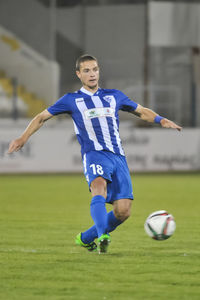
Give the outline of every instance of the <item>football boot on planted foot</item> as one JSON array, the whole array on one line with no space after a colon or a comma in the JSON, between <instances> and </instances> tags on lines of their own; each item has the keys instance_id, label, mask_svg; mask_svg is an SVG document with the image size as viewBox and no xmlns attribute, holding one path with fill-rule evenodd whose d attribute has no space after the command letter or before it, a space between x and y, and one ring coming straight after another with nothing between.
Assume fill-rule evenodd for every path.
<instances>
[{"instance_id":1,"label":"football boot on planted foot","mask_svg":"<svg viewBox=\"0 0 200 300\"><path fill-rule=\"evenodd\" d=\"M105 234L101 235L98 239L98 249L97 247L99 254L104 253L106 253L108 249L108 247L111 241L110 237L108 234Z\"/></svg>"}]
</instances>

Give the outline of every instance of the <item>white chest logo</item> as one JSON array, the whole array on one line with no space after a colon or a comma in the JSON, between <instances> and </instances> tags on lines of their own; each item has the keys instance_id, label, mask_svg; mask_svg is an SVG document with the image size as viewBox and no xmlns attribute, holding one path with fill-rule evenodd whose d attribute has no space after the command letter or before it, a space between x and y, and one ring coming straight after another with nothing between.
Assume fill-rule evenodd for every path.
<instances>
[{"instance_id":1,"label":"white chest logo","mask_svg":"<svg viewBox=\"0 0 200 300\"><path fill-rule=\"evenodd\" d=\"M84 111L85 118L88 119L96 118L101 117L114 117L114 109L109 107L102 107L100 108L95 108L89 109Z\"/></svg>"}]
</instances>

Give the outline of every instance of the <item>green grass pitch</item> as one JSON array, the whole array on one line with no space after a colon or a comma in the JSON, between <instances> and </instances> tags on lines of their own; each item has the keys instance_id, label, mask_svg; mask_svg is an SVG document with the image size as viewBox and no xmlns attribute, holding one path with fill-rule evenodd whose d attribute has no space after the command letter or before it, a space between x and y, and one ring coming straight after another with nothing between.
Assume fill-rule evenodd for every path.
<instances>
[{"instance_id":1,"label":"green grass pitch","mask_svg":"<svg viewBox=\"0 0 200 300\"><path fill-rule=\"evenodd\" d=\"M112 235L112 241L110 245L108 254L102 255L95 253L89 253L84 249L75 245L74 240L76 234L92 225L89 209L90 199L90 194L83 176L52 175L0 176L0 299L5 300L47 300L71 300L94 299L98 300L155 299L183 299L187 300L200 299L200 174L185 174L141 175L137 174L132 177L135 197L131 218L119 227ZM151 212L162 209L167 210L175 216L177 228L173 236L165 241L155 241L147 236L143 227L146 218Z\"/></svg>"}]
</instances>

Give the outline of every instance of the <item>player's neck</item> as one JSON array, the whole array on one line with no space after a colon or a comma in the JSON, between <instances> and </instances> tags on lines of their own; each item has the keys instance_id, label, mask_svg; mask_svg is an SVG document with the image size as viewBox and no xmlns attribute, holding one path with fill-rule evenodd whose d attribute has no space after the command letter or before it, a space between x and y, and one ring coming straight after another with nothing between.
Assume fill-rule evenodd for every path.
<instances>
[{"instance_id":1,"label":"player's neck","mask_svg":"<svg viewBox=\"0 0 200 300\"><path fill-rule=\"evenodd\" d=\"M99 88L99 86L98 85L93 88L91 88L85 85L83 85L83 88L90 92L94 94Z\"/></svg>"}]
</instances>

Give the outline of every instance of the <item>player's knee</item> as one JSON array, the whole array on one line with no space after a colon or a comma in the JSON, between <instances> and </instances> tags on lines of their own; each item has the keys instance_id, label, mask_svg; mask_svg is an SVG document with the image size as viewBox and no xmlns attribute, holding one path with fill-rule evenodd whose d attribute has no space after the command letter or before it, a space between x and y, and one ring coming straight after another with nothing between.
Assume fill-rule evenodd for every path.
<instances>
[{"instance_id":1,"label":"player's knee","mask_svg":"<svg viewBox=\"0 0 200 300\"><path fill-rule=\"evenodd\" d=\"M115 211L115 214L116 218L117 218L122 221L124 221L128 219L131 215L131 210L128 208L122 208L120 209Z\"/></svg>"},{"instance_id":2,"label":"player's knee","mask_svg":"<svg viewBox=\"0 0 200 300\"><path fill-rule=\"evenodd\" d=\"M130 199L121 199L114 202L114 208L113 206L114 212L114 213L116 217L117 218L123 222L124 221L129 218L131 214L131 210L132 202Z\"/></svg>"},{"instance_id":3,"label":"player's knee","mask_svg":"<svg viewBox=\"0 0 200 300\"><path fill-rule=\"evenodd\" d=\"M107 183L105 179L101 177L98 177L94 179L91 184L90 189L91 187L91 192L93 197L97 195L102 195L105 199L107 196Z\"/></svg>"}]
</instances>

